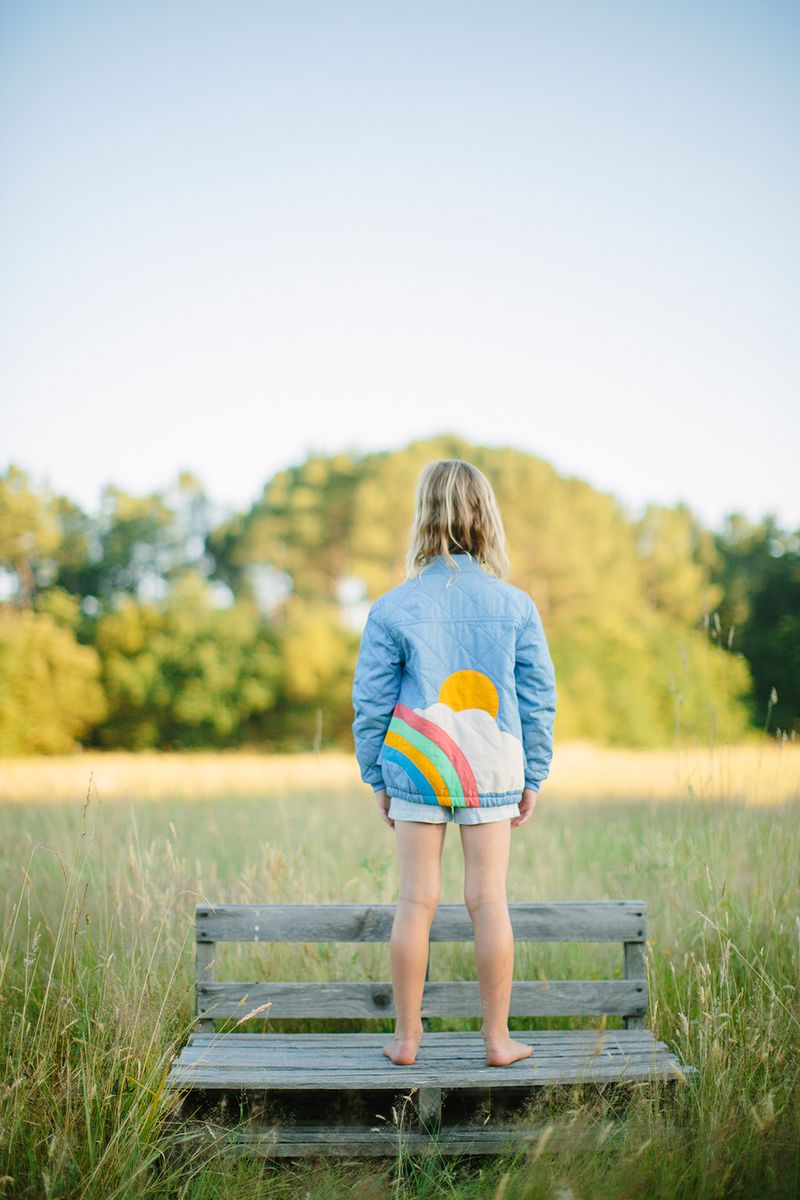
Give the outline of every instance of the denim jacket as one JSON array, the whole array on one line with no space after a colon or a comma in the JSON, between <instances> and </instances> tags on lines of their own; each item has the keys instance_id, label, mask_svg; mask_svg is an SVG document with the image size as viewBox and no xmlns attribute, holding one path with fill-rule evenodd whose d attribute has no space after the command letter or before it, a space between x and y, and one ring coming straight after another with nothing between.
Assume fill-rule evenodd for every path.
<instances>
[{"instance_id":1,"label":"denim jacket","mask_svg":"<svg viewBox=\"0 0 800 1200\"><path fill-rule=\"evenodd\" d=\"M418 576L389 591L373 604L362 636L353 689L355 745L363 780L377 790L384 787L391 796L414 802L452 806L495 806L518 802L524 786L537 789L547 776L552 755L552 733L556 698L553 667L539 615L531 599L524 592L491 576L470 555L454 555L455 572L442 556L431 561Z\"/></svg>"}]
</instances>

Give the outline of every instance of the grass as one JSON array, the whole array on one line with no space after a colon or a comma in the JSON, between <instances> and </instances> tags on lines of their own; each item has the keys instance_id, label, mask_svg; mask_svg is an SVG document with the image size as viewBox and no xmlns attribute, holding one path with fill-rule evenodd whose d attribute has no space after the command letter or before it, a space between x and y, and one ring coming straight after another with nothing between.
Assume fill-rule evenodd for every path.
<instances>
[{"instance_id":1,"label":"grass","mask_svg":"<svg viewBox=\"0 0 800 1200\"><path fill-rule=\"evenodd\" d=\"M292 792L349 793L361 786L354 756L333 750L319 755L265 755L252 752L142 753L88 750L80 755L0 760L0 802L83 802L91 775L93 798L102 802L131 799L139 801L240 799L284 796ZM682 744L678 752L600 748L587 743L571 743L558 747L546 792L561 799L664 800L695 799L738 800L757 805L781 804L800 796L800 744L765 738L734 746L719 747Z\"/></svg>"},{"instance_id":2,"label":"grass","mask_svg":"<svg viewBox=\"0 0 800 1200\"><path fill-rule=\"evenodd\" d=\"M510 899L644 898L649 912L652 1021L657 1034L700 1071L698 1086L672 1094L639 1087L622 1115L611 1111L608 1098L587 1088L540 1100L535 1120L555 1130L524 1155L481 1164L450 1162L259 1164L204 1157L176 1165L163 1152L174 1103L161 1087L170 1057L192 1018L192 913L198 895L221 901L393 901L396 882L392 835L372 812L369 794L353 783L352 766L339 756L277 761L251 756L101 756L2 764L0 878L2 933L0 976L0 1194L20 1198L279 1197L496 1197L517 1198L800 1196L800 816L798 747L757 747L671 756L567 747L530 825L515 835L509 879ZM519 949L518 973L604 974L615 966L587 947ZM268 968L323 979L338 967L325 952L296 946ZM461 947L439 946L433 968L439 976L470 974L471 960ZM460 900L460 852L453 836L445 850L443 900ZM347 948L347 970L365 977L386 976L385 951L368 947L354 963ZM231 948L229 974L239 968Z\"/></svg>"}]
</instances>

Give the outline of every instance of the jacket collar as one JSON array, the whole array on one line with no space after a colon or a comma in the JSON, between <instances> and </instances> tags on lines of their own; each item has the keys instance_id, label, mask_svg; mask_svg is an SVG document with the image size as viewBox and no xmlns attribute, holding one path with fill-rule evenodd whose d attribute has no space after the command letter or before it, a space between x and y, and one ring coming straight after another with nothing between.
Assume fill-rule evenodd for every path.
<instances>
[{"instance_id":1,"label":"jacket collar","mask_svg":"<svg viewBox=\"0 0 800 1200\"><path fill-rule=\"evenodd\" d=\"M456 568L456 572L472 572L477 571L486 574L477 560L471 555L464 553L462 554L455 554L451 556ZM420 571L420 577L427 573L452 573L452 567L444 556L440 555L428 562Z\"/></svg>"}]
</instances>

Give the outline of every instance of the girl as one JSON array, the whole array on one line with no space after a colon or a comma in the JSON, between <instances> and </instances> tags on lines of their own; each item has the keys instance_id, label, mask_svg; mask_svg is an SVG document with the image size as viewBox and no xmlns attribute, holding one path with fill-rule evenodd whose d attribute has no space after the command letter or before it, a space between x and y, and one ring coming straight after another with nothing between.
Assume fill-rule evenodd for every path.
<instances>
[{"instance_id":1,"label":"girl","mask_svg":"<svg viewBox=\"0 0 800 1200\"><path fill-rule=\"evenodd\" d=\"M414 1064L422 1035L421 1006L428 955L429 929L439 901L441 858L447 822L459 823L465 863L465 900L474 928L476 961L483 1017L482 1030L488 1065L505 1065L529 1056L533 1048L509 1038L508 1020L513 964L513 939L505 892L511 829L528 822L551 761L555 696L553 667L539 616L528 595L501 581L508 567L503 526L491 486L481 472L466 462L448 460L431 463L420 473L407 559L407 581L385 594L371 608L361 643L353 690L356 753L364 782L372 785L382 819L395 830L399 862L399 894L390 947L397 1030L383 1051L395 1064Z\"/></svg>"}]
</instances>

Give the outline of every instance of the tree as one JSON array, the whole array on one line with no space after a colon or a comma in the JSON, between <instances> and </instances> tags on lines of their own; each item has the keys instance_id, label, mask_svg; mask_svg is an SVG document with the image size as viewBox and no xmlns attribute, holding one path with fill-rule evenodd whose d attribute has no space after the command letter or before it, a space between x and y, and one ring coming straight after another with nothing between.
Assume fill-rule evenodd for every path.
<instances>
[{"instance_id":1,"label":"tree","mask_svg":"<svg viewBox=\"0 0 800 1200\"><path fill-rule=\"evenodd\" d=\"M51 556L58 546L59 536L58 525L49 496L41 497L31 489L29 476L12 464L5 476L0 477L0 566L16 578L16 602L22 607L30 608L38 585L42 582L50 582L54 573Z\"/></svg>"},{"instance_id":2,"label":"tree","mask_svg":"<svg viewBox=\"0 0 800 1200\"><path fill-rule=\"evenodd\" d=\"M649 505L637 528L637 549L644 568L644 576L647 598L652 607L688 624L696 624L702 620L704 613L716 611L725 593L719 583L711 583L711 576L718 563L718 553L715 547L713 535L702 527L686 505L681 504L673 508Z\"/></svg>"},{"instance_id":3,"label":"tree","mask_svg":"<svg viewBox=\"0 0 800 1200\"><path fill-rule=\"evenodd\" d=\"M351 689L359 641L358 635L341 625L329 605L293 598L287 607L286 618L280 629L279 638L282 671L279 700L265 723L265 732L276 740L295 749L309 750L319 734L325 743L349 741L352 718Z\"/></svg>"},{"instance_id":4,"label":"tree","mask_svg":"<svg viewBox=\"0 0 800 1200\"><path fill-rule=\"evenodd\" d=\"M616 501L579 480L562 478L547 462L515 449L476 447L447 435L389 453L309 459L303 466L279 473L266 487L261 501L210 539L228 573L246 593L247 572L262 563L289 574L295 598L287 608L299 622L314 612L315 637L322 646L325 621L331 638L343 636L336 594L344 579L362 580L371 599L401 581L417 477L422 466L436 458L461 458L475 463L493 483L505 521L512 565L510 581L532 595L543 616L556 663L560 698L558 725L561 736L590 737L637 745L662 744L674 735L675 695L680 694L683 725L697 736L706 736L701 724L725 708L723 683L695 668L701 651L703 610L722 594L708 577L715 558L714 544L687 508L649 509L641 523L635 525ZM293 656L291 636L284 638L285 713L300 712L307 727L312 707L327 704L328 689L321 681L301 698L289 681L307 674L300 658ZM728 727L742 729L741 694L748 682L746 667L738 660L730 663ZM683 679L683 660L693 668Z\"/></svg>"},{"instance_id":5,"label":"tree","mask_svg":"<svg viewBox=\"0 0 800 1200\"><path fill-rule=\"evenodd\" d=\"M99 683L100 663L94 648L78 645L72 632L49 613L36 614L29 610L19 611L6 604L0 608L0 755L68 753L75 749L75 743L104 718L106 709L102 688ZM62 621L65 610L62 604Z\"/></svg>"},{"instance_id":6,"label":"tree","mask_svg":"<svg viewBox=\"0 0 800 1200\"><path fill-rule=\"evenodd\" d=\"M104 614L98 622L96 643L103 662L102 678L109 704L109 717L99 733L101 743L138 750L154 747L175 748L240 744L247 736L249 722L268 712L275 703L280 666L274 640L261 626L256 606L243 602L222 610L213 606L206 581L190 572L178 580L161 606L123 597L114 611Z\"/></svg>"},{"instance_id":7,"label":"tree","mask_svg":"<svg viewBox=\"0 0 800 1200\"><path fill-rule=\"evenodd\" d=\"M730 629L734 642L746 656L753 678L751 705L754 724L763 728L767 722L775 729L800 731L800 532L790 534L780 529L774 517L768 516L754 526L738 513L727 518L723 532L716 538L719 558L716 576L725 592L720 608L723 630Z\"/></svg>"}]
</instances>

